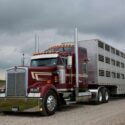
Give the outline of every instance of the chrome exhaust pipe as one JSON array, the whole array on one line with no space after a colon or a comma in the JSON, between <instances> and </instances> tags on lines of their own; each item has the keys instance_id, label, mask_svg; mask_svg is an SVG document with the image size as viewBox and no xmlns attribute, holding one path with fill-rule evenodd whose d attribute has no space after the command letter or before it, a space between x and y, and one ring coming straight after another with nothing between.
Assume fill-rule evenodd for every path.
<instances>
[{"instance_id":1,"label":"chrome exhaust pipe","mask_svg":"<svg viewBox=\"0 0 125 125\"><path fill-rule=\"evenodd\" d=\"M74 40L75 44L75 61L76 75L76 93L75 91L76 95L77 96L78 96L79 88L79 66L78 53L78 32L76 27L75 30Z\"/></svg>"}]
</instances>

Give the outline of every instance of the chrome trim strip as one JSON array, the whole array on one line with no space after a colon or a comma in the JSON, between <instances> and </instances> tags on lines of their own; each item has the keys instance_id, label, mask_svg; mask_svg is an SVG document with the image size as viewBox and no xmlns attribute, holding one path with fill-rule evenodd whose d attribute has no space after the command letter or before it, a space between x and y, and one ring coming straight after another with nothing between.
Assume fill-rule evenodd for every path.
<instances>
[{"instance_id":1,"label":"chrome trim strip","mask_svg":"<svg viewBox=\"0 0 125 125\"><path fill-rule=\"evenodd\" d=\"M5 97L6 95L6 93L0 93L0 97Z\"/></svg>"},{"instance_id":2,"label":"chrome trim strip","mask_svg":"<svg viewBox=\"0 0 125 125\"><path fill-rule=\"evenodd\" d=\"M58 92L63 91L73 91L75 89L71 88L69 89L57 89Z\"/></svg>"},{"instance_id":3,"label":"chrome trim strip","mask_svg":"<svg viewBox=\"0 0 125 125\"><path fill-rule=\"evenodd\" d=\"M31 75L33 79L39 80L39 76L43 75L52 76L52 73L50 72L31 72Z\"/></svg>"},{"instance_id":4,"label":"chrome trim strip","mask_svg":"<svg viewBox=\"0 0 125 125\"><path fill-rule=\"evenodd\" d=\"M88 76L88 74L80 74L77 76L87 78ZM66 74L66 76L71 77L76 77L76 74Z\"/></svg>"},{"instance_id":5,"label":"chrome trim strip","mask_svg":"<svg viewBox=\"0 0 125 125\"><path fill-rule=\"evenodd\" d=\"M40 93L30 93L29 92L28 97L40 97Z\"/></svg>"}]
</instances>

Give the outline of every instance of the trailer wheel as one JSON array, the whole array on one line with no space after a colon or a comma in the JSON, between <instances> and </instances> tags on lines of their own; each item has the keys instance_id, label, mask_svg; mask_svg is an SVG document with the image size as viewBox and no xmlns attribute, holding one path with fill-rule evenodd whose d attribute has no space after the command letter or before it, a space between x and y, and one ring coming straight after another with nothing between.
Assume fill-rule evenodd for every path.
<instances>
[{"instance_id":1,"label":"trailer wheel","mask_svg":"<svg viewBox=\"0 0 125 125\"><path fill-rule=\"evenodd\" d=\"M103 93L101 88L98 92L96 104L101 104L103 100Z\"/></svg>"},{"instance_id":2,"label":"trailer wheel","mask_svg":"<svg viewBox=\"0 0 125 125\"><path fill-rule=\"evenodd\" d=\"M109 101L109 93L107 89L105 87L103 90L103 102L106 103Z\"/></svg>"},{"instance_id":3,"label":"trailer wheel","mask_svg":"<svg viewBox=\"0 0 125 125\"><path fill-rule=\"evenodd\" d=\"M57 108L57 97L54 91L50 90L49 90L46 95L44 99L43 100L42 108L43 108L42 114L46 116L49 115L53 115L55 112Z\"/></svg>"}]
</instances>

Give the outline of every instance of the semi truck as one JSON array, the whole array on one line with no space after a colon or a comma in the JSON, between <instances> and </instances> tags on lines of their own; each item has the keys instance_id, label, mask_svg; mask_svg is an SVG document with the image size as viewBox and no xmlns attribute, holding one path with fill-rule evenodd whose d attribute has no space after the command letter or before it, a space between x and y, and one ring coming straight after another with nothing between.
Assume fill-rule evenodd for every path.
<instances>
[{"instance_id":1,"label":"semi truck","mask_svg":"<svg viewBox=\"0 0 125 125\"><path fill-rule=\"evenodd\" d=\"M92 39L94 40L89 40L79 41L77 45L73 42L66 42L56 45L51 46L46 50L42 52L37 52L32 55L31 59L30 66L22 66L24 67L16 66L11 68L7 70L6 75L6 89L0 89L0 112L7 111L17 112L28 111L37 111L45 115L53 115L60 106L62 105L81 102L91 101L97 104L106 103L109 101L109 96L116 95L125 94L125 54L121 51L98 39Z\"/></svg>"}]
</instances>

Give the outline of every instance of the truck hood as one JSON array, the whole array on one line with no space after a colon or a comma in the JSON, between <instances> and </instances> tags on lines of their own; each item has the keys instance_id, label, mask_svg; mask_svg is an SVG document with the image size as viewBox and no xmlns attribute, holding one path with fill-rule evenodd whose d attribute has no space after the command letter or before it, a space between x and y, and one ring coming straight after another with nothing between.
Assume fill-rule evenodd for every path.
<instances>
[{"instance_id":1,"label":"truck hood","mask_svg":"<svg viewBox=\"0 0 125 125\"><path fill-rule=\"evenodd\" d=\"M46 84L48 80L54 81L53 80L53 72L57 70L57 67L55 66L51 66L53 67L31 67L27 68L30 69L28 71L29 77L28 82L29 80L28 84L29 82L29 86L32 86L36 84L37 83L41 83L39 84L43 83L41 84Z\"/></svg>"},{"instance_id":2,"label":"truck hood","mask_svg":"<svg viewBox=\"0 0 125 125\"><path fill-rule=\"evenodd\" d=\"M33 71L42 72L52 72L58 68L55 66L51 66L49 67L29 67L29 71Z\"/></svg>"}]
</instances>

